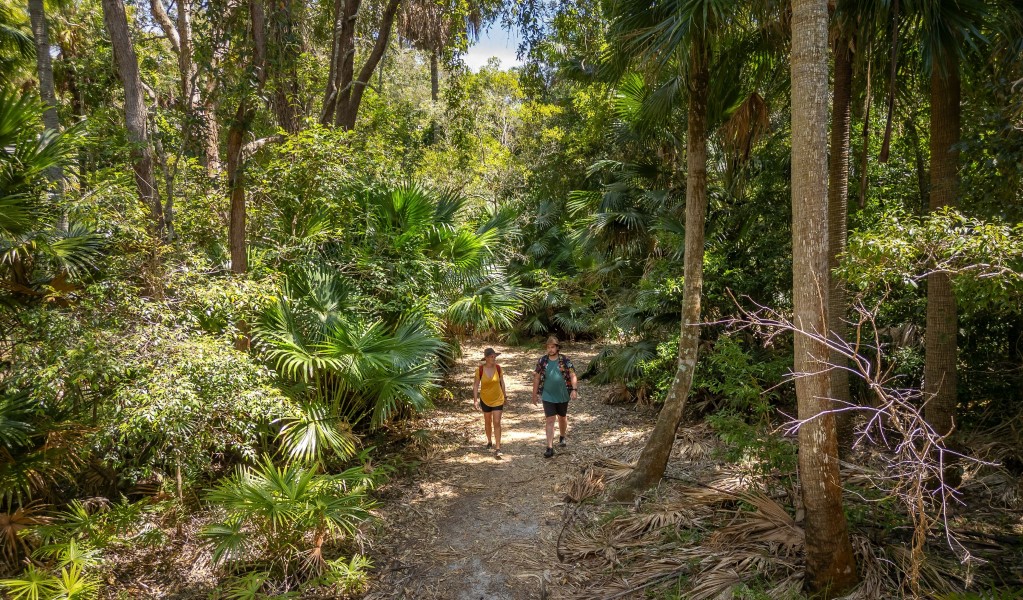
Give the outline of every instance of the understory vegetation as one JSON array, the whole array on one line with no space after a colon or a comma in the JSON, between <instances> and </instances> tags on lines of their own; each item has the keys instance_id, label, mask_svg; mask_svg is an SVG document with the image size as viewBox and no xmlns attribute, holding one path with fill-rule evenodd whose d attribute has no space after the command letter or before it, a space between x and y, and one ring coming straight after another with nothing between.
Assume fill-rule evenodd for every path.
<instances>
[{"instance_id":1,"label":"understory vegetation","mask_svg":"<svg viewBox=\"0 0 1023 600\"><path fill-rule=\"evenodd\" d=\"M575 582L582 598L639 592L660 598L924 597L1009 598L1023 593L1023 15L1017 2L831 2L828 123L843 132L814 158L831 188L809 236L791 202L800 149L794 140L793 13L788 3L705 0L645 2L349 1L337 3L86 0L70 3L0 1L0 585L11 599L133 598L131 558L197 548L209 576L173 592L220 599L356 597L372 590L374 565L365 548L376 530L377 487L414 470L421 440L410 424L450 393L445 378L472 339L531 344L551 334L604 348L581 377L607 401L655 415L676 412L692 429L670 427L668 470L680 485L657 488L628 510L601 502L638 467L611 460L589 467L571 493L575 513L559 553L603 576ZM857 568L854 585L828 580L811 555L821 544L803 493L812 476L799 460L813 453L841 458L841 485L826 487ZM486 29L518 31L520 64L467 66L467 51ZM804 326L801 247L841 239L830 247L813 299L826 327ZM816 420L796 379L823 377L829 446L807 448L798 429ZM727 476L704 481L695 464L726 465ZM803 353L802 335L820 345ZM695 300L695 323L682 317Z\"/></svg>"}]
</instances>

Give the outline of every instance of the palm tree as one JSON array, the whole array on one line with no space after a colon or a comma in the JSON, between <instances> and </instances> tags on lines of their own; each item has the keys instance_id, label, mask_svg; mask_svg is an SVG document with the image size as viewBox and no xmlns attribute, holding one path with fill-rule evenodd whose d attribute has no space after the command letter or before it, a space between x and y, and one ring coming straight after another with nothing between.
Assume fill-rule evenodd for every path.
<instances>
[{"instance_id":1,"label":"palm tree","mask_svg":"<svg viewBox=\"0 0 1023 600\"><path fill-rule=\"evenodd\" d=\"M74 149L72 142L79 130L73 129L61 134L50 129L40 132L38 126L44 108L29 96L0 91L0 287L3 291L0 300L9 303L16 299L24 300L46 296L45 288L54 284L65 285L67 277L82 275L92 266L101 248L100 238L90 229L75 223L61 229L53 230L54 215L63 212L61 208L43 200L39 194L49 173L69 159Z\"/></svg>"},{"instance_id":2,"label":"palm tree","mask_svg":"<svg viewBox=\"0 0 1023 600\"><path fill-rule=\"evenodd\" d=\"M356 447L352 427L360 424L376 427L407 410L418 410L428 406L430 393L436 384L435 358L443 344L421 319L409 317L393 326L363 315L363 303L353 285L327 266L312 266L295 271L276 300L262 312L254 328L256 346L284 379L303 408L301 414L283 423L283 439L286 451L293 457L308 460L322 460L328 451L342 458L350 457Z\"/></svg>"},{"instance_id":3,"label":"palm tree","mask_svg":"<svg viewBox=\"0 0 1023 600\"><path fill-rule=\"evenodd\" d=\"M649 3L624 1L614 5L612 31L625 48L641 53L648 64L656 57L663 63L665 57L680 54L688 90L688 110L684 282L678 368L655 426L634 469L614 493L620 499L630 499L660 480L665 470L695 372L700 335L699 330L707 202L708 90L713 39L726 23L734 23L740 4L723 0L703 0L699 1L669 0L650 8Z\"/></svg>"},{"instance_id":4,"label":"palm tree","mask_svg":"<svg viewBox=\"0 0 1023 600\"><path fill-rule=\"evenodd\" d=\"M298 565L306 576L320 574L326 564L324 544L345 537L354 537L362 523L370 518L369 510L375 505L367 494L374 484L373 475L359 465L337 474L322 474L314 467L306 467L294 464L278 467L266 456L254 466L241 468L210 492L208 500L224 509L227 515L224 521L206 527L201 533L213 547L213 558L215 563L251 558L263 559L280 564L285 572Z\"/></svg>"},{"instance_id":5,"label":"palm tree","mask_svg":"<svg viewBox=\"0 0 1023 600\"><path fill-rule=\"evenodd\" d=\"M827 257L827 164L828 10L826 0L793 0L792 7L791 93L792 97L792 165L793 293L795 336L794 344L798 416L802 424L799 430L799 472L803 503L806 508L805 534L807 589L831 598L851 587L857 578L852 548L842 504L835 419L831 409L829 379L826 368L827 346L821 338L827 331L828 262Z\"/></svg>"},{"instance_id":6,"label":"palm tree","mask_svg":"<svg viewBox=\"0 0 1023 600\"><path fill-rule=\"evenodd\" d=\"M24 16L6 3L2 3L0 7L0 86L7 86L14 83L13 79L25 60L31 57L34 51L32 37L25 29L24 22Z\"/></svg>"}]
</instances>

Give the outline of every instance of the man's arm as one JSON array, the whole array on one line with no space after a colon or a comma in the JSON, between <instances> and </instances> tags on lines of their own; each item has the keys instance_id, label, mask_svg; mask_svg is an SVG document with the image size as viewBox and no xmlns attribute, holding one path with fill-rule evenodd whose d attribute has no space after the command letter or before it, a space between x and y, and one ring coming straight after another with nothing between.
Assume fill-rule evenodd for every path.
<instances>
[{"instance_id":1,"label":"man's arm","mask_svg":"<svg viewBox=\"0 0 1023 600\"><path fill-rule=\"evenodd\" d=\"M574 369L569 373L571 373L570 377L572 389L570 396L573 400L576 398L578 394L577 389L578 391L578 379Z\"/></svg>"},{"instance_id":2,"label":"man's arm","mask_svg":"<svg viewBox=\"0 0 1023 600\"><path fill-rule=\"evenodd\" d=\"M534 373L534 377L532 393L532 404L536 405L538 402L538 397L540 373Z\"/></svg>"}]
</instances>

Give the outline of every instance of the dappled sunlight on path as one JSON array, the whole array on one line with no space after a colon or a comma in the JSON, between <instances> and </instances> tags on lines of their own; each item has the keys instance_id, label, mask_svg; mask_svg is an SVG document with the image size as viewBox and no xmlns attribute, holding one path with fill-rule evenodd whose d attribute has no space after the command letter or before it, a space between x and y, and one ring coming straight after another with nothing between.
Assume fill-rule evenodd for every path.
<instances>
[{"instance_id":1,"label":"dappled sunlight on path","mask_svg":"<svg viewBox=\"0 0 1023 600\"><path fill-rule=\"evenodd\" d=\"M630 409L613 409L617 418L608 418L609 407L599 401L600 391L581 381L579 398L570 404L567 448L557 448L553 459L543 459L545 440L543 409L530 403L533 368L543 349L498 348L509 398L502 420L502 458L496 458L486 445L482 414L473 408L471 384L484 345L466 347L466 354L448 382L454 399L437 407L420 425L429 429L433 442L413 481L402 483L399 497L389 498L380 512L384 524L372 551L378 573L366 598L522 599L539 597L546 564L557 560L554 546L566 508L564 496L569 482L597 458L606 456L623 441L640 439L648 423ZM573 359L580 375L600 348L566 345L563 352Z\"/></svg>"}]
</instances>

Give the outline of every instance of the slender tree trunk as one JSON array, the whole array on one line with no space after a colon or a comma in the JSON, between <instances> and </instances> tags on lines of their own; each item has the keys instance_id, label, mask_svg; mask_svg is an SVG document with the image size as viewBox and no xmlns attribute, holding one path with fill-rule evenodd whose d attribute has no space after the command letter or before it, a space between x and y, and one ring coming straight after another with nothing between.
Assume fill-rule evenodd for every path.
<instances>
[{"instance_id":1,"label":"slender tree trunk","mask_svg":"<svg viewBox=\"0 0 1023 600\"><path fill-rule=\"evenodd\" d=\"M376 41L359 74L358 78L353 80L342 80L340 88L349 90L351 94L341 96L343 101L339 101L336 125L346 130L350 130L354 128L357 116L365 89L373 73L380 61L389 42L396 14L402 0L389 0L381 17Z\"/></svg>"},{"instance_id":2,"label":"slender tree trunk","mask_svg":"<svg viewBox=\"0 0 1023 600\"><path fill-rule=\"evenodd\" d=\"M244 137L248 130L255 111L249 108L247 100L242 100L228 132L227 151L227 172L230 203L229 244L232 272L240 274L247 272L246 213L246 195L242 149L244 145Z\"/></svg>"},{"instance_id":3,"label":"slender tree trunk","mask_svg":"<svg viewBox=\"0 0 1023 600\"><path fill-rule=\"evenodd\" d=\"M860 165L860 175L859 198L858 205L861 210L865 207L869 179L868 172L869 166L868 162L869 154L870 132L870 117L872 101L871 74L871 66L872 54L868 45L866 60L866 76L864 104L864 111L862 135L862 151Z\"/></svg>"},{"instance_id":4,"label":"slender tree trunk","mask_svg":"<svg viewBox=\"0 0 1023 600\"><path fill-rule=\"evenodd\" d=\"M431 52L430 70L431 76L431 97L433 102L436 103L439 98L439 58L437 49L433 49Z\"/></svg>"},{"instance_id":5,"label":"slender tree trunk","mask_svg":"<svg viewBox=\"0 0 1023 600\"><path fill-rule=\"evenodd\" d=\"M828 213L829 331L832 335L844 339L849 335L845 320L847 313L845 286L833 275L839 264L839 256L846 251L851 117L852 61L851 40L844 34L837 39L834 55L834 82L828 191ZM835 400L835 409L848 409L851 402L848 362L842 354L836 351L831 354L831 364L837 366L831 372L831 397ZM836 414L840 449L851 449L853 440L852 412L846 411Z\"/></svg>"},{"instance_id":6,"label":"slender tree trunk","mask_svg":"<svg viewBox=\"0 0 1023 600\"><path fill-rule=\"evenodd\" d=\"M806 586L810 592L833 598L854 585L857 577L851 543L842 504L842 491L839 478L837 438L832 404L829 400L830 382L823 359L829 355L826 345L807 334L827 335L828 256L827 225L828 172L827 168L828 32L827 0L792 0L792 47L791 51L792 137L793 293L795 335L794 344L798 415L803 424L799 430L799 471L803 503L805 507Z\"/></svg>"},{"instance_id":7,"label":"slender tree trunk","mask_svg":"<svg viewBox=\"0 0 1023 600\"><path fill-rule=\"evenodd\" d=\"M925 418L934 430L941 435L951 434L955 428L957 375L956 371L957 351L957 312L949 275L945 273L936 273L928 276L924 374ZM936 59L931 74L931 126L930 141L931 169L930 210L936 211L942 208L956 205L958 189L958 151L956 147L960 139L960 84L958 59L951 57L943 63Z\"/></svg>"},{"instance_id":8,"label":"slender tree trunk","mask_svg":"<svg viewBox=\"0 0 1023 600\"><path fill-rule=\"evenodd\" d=\"M686 203L683 305L677 371L653 430L633 471L614 493L618 500L629 501L661 480L667 466L678 426L680 425L696 367L700 334L701 303L707 203L707 116L709 69L708 49L704 39L693 42L688 114Z\"/></svg>"},{"instance_id":9,"label":"slender tree trunk","mask_svg":"<svg viewBox=\"0 0 1023 600\"><path fill-rule=\"evenodd\" d=\"M137 57L130 38L123 0L102 0L102 8L107 29L111 37L114 59L119 77L124 87L125 99L125 117L136 183L142 202L147 206L151 216L151 232L155 240L161 240L164 232L164 215L154 174L153 150L148 130L147 112L144 100L144 92L139 73Z\"/></svg>"},{"instance_id":10,"label":"slender tree trunk","mask_svg":"<svg viewBox=\"0 0 1023 600\"><path fill-rule=\"evenodd\" d=\"M240 274L247 272L247 261L246 218L247 214L243 151L244 139L256 114L256 108L250 96L258 95L263 89L266 79L266 55L265 22L262 0L250 0L250 13L252 22L253 62L257 76L256 90L244 95L240 101L234 118L229 129L227 145L228 161L227 175L230 201L229 242L232 272Z\"/></svg>"},{"instance_id":11,"label":"slender tree trunk","mask_svg":"<svg viewBox=\"0 0 1023 600\"><path fill-rule=\"evenodd\" d=\"M879 159L880 163L887 163L889 155L893 122L895 97L897 86L897 65L899 46L899 30L900 8L899 0L894 0L892 11L892 38L890 60L888 97L886 123Z\"/></svg>"},{"instance_id":12,"label":"slender tree trunk","mask_svg":"<svg viewBox=\"0 0 1023 600\"><path fill-rule=\"evenodd\" d=\"M351 96L354 74L356 49L355 44L355 31L358 13L362 0L343 0L343 9L339 17L339 27L337 31L337 64L335 73L333 101L329 108L334 112L328 113L332 116L335 125L339 125L342 112L348 106Z\"/></svg>"},{"instance_id":13,"label":"slender tree trunk","mask_svg":"<svg viewBox=\"0 0 1023 600\"><path fill-rule=\"evenodd\" d=\"M36 50L37 73L39 81L39 95L47 107L43 115L43 122L46 129L54 131L60 131L59 119L56 107L56 97L50 48L48 28L43 0L28 0L28 8ZM56 202L60 202L61 191L60 187L63 179L63 171L61 165L55 165L47 170L47 177L53 187L53 198ZM58 230L63 231L67 229L67 211L61 207L57 225Z\"/></svg>"},{"instance_id":14,"label":"slender tree trunk","mask_svg":"<svg viewBox=\"0 0 1023 600\"><path fill-rule=\"evenodd\" d=\"M293 134L300 130L302 107L299 101L299 87L297 66L296 62L301 52L302 43L297 33L295 10L298 5L294 0L282 0L274 4L273 13L268 20L268 51L273 54L269 64L274 65L274 69L269 75L273 77L273 92L271 100L278 125L287 132Z\"/></svg>"}]
</instances>

